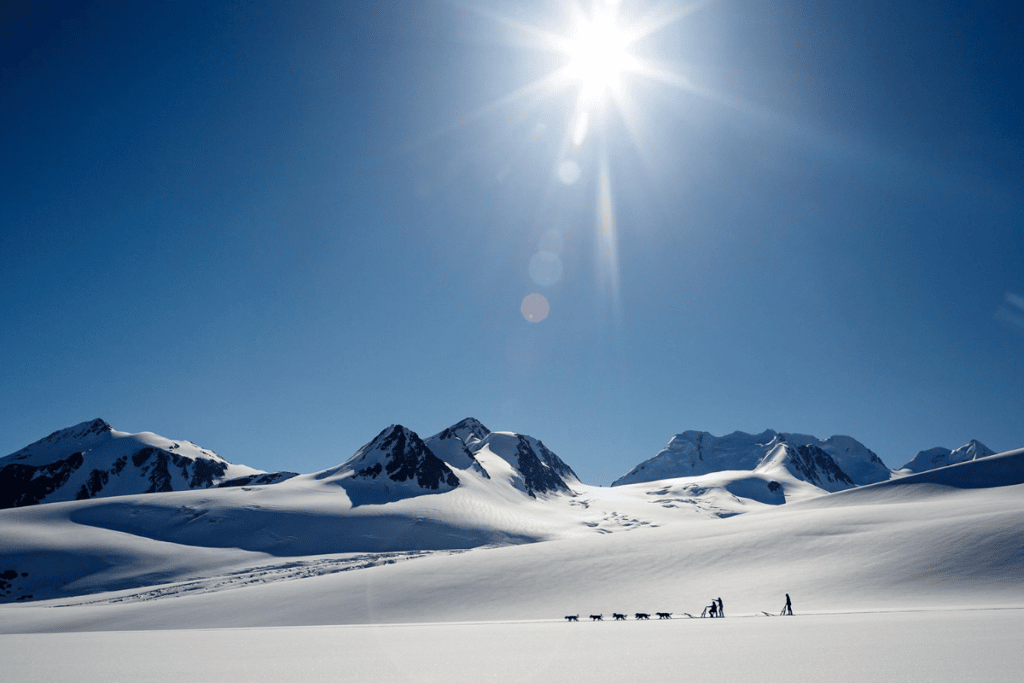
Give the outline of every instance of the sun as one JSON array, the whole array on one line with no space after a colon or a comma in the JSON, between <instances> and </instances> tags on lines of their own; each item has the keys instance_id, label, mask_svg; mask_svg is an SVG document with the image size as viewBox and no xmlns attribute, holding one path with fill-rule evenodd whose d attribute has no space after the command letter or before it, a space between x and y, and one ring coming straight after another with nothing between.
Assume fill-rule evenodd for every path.
<instances>
[{"instance_id":1,"label":"sun","mask_svg":"<svg viewBox=\"0 0 1024 683\"><path fill-rule=\"evenodd\" d=\"M601 99L607 92L618 90L620 74L638 69L639 61L630 54L629 49L632 39L625 29L617 23L617 4L610 2L597 2L594 7L592 15L578 17L572 30L564 39L564 49L570 61L565 70L566 75L580 83L582 97L588 100Z\"/></svg>"},{"instance_id":2,"label":"sun","mask_svg":"<svg viewBox=\"0 0 1024 683\"><path fill-rule=\"evenodd\" d=\"M659 83L688 95L707 97L711 94L695 86L673 65L650 55L658 50L647 39L708 4L711 0L558 0L540 5L560 7L552 23L562 26L559 32L515 18L519 10L507 15L486 5L504 2L519 8L518 0L459 0L469 11L493 23L499 42L552 55L554 69L489 103L466 118L467 122L502 110L517 120L529 116L533 109L548 112L547 102L566 104L564 136L558 143L550 181L567 187L576 185L584 176L595 192L594 221L600 279L616 316L619 309L618 237L613 187L614 169L613 150L623 145L608 143L611 137L626 134L640 156L646 158L650 137L641 134L643 94L650 88L633 87L645 83ZM543 121L533 126L534 137L550 127ZM534 321L533 312L523 309L523 315Z\"/></svg>"}]
</instances>

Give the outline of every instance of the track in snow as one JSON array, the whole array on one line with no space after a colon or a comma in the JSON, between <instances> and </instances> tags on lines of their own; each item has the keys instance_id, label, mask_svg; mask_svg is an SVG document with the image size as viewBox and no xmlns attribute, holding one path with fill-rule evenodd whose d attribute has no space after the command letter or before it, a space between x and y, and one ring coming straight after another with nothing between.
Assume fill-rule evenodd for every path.
<instances>
[{"instance_id":1,"label":"track in snow","mask_svg":"<svg viewBox=\"0 0 1024 683\"><path fill-rule=\"evenodd\" d=\"M166 598L212 593L255 585L315 577L393 564L439 554L450 555L465 552L464 550L444 551L414 551L360 554L352 557L293 560L279 564L264 565L217 575L167 584L136 591L119 592L116 596L84 601L69 601L51 607L142 602Z\"/></svg>"}]
</instances>

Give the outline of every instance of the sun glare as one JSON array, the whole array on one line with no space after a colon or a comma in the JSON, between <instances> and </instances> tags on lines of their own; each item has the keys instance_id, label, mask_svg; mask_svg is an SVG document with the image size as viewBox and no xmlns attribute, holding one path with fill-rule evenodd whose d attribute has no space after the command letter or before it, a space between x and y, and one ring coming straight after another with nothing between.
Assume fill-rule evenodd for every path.
<instances>
[{"instance_id":1,"label":"sun glare","mask_svg":"<svg viewBox=\"0 0 1024 683\"><path fill-rule=\"evenodd\" d=\"M595 237L599 269L616 317L619 305L618 236L613 187L614 166L608 140L616 128L607 125L614 115L641 155L646 154L638 126L641 119L633 84L643 81L657 82L694 95L707 96L681 73L644 55L640 45L648 38L707 4L710 0L660 0L638 13L640 3L623 0L563 0L569 21L561 34L467 2L470 10L494 22L502 35L515 36L514 44L564 57L557 69L481 108L473 118L501 109L526 111L531 103L550 95L561 99L569 94L573 100L565 115L565 132L553 165L552 179L566 187L575 185L585 176L595 181ZM548 251L530 260L529 273L536 285L551 286L563 277L557 254ZM548 302L537 292L524 299L521 311L526 320L537 323L549 314ZM547 124L538 123L534 130L547 130Z\"/></svg>"},{"instance_id":2,"label":"sun glare","mask_svg":"<svg viewBox=\"0 0 1024 683\"><path fill-rule=\"evenodd\" d=\"M579 17L571 34L566 37L565 50L570 60L565 74L581 83L581 97L589 100L602 97L606 92L617 88L621 73L637 68L637 60L629 54L630 38L617 23L616 2L596 3L592 17Z\"/></svg>"}]
</instances>

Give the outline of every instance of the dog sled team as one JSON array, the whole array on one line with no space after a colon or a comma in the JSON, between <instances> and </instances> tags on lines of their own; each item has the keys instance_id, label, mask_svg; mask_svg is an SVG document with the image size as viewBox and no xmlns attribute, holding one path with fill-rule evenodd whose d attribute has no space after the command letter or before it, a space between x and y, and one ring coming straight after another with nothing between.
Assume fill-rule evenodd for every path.
<instances>
[{"instance_id":1,"label":"dog sled team","mask_svg":"<svg viewBox=\"0 0 1024 683\"><path fill-rule=\"evenodd\" d=\"M720 596L711 600L711 604L704 608L699 618L725 618L724 605ZM785 604L779 616L793 615L791 599L787 592ZM656 612L657 619L672 619L672 612ZM635 620L649 620L650 613L639 612L635 614ZM613 619L617 621L626 621L626 614L612 613ZM565 619L570 622L579 622L579 614L575 615L565 615ZM603 614L589 615L592 621L603 621ZM691 613L683 613L690 618L695 618ZM761 612L767 616L774 616L766 612Z\"/></svg>"}]
</instances>

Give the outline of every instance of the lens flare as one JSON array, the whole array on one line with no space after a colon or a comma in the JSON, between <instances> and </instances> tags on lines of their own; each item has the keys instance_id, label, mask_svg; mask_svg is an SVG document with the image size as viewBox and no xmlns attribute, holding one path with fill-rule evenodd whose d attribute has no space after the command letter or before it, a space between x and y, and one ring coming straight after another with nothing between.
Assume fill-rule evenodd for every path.
<instances>
[{"instance_id":1,"label":"lens flare","mask_svg":"<svg viewBox=\"0 0 1024 683\"><path fill-rule=\"evenodd\" d=\"M520 310L524 318L528 321L533 323L537 323L547 318L550 311L550 306L546 298L542 295L538 293L532 293L525 297L522 302Z\"/></svg>"},{"instance_id":2,"label":"lens flare","mask_svg":"<svg viewBox=\"0 0 1024 683\"><path fill-rule=\"evenodd\" d=\"M1024 297L1011 292L1006 292L1004 303L996 312L996 319L1020 332L1024 332Z\"/></svg>"},{"instance_id":3,"label":"lens flare","mask_svg":"<svg viewBox=\"0 0 1024 683\"><path fill-rule=\"evenodd\" d=\"M612 193L610 173L606 150L602 149L600 164L598 194L596 205L596 219L599 271L605 279L614 316L619 317L619 274L617 230Z\"/></svg>"}]
</instances>

